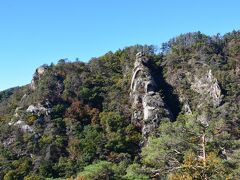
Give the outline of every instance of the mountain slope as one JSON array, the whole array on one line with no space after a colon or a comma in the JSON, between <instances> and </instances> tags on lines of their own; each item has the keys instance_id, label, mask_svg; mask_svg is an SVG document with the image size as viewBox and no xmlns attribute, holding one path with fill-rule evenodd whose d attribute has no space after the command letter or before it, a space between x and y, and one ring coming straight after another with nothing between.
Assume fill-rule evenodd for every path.
<instances>
[{"instance_id":1,"label":"mountain slope","mask_svg":"<svg viewBox=\"0 0 240 180\"><path fill-rule=\"evenodd\" d=\"M240 116L239 112L240 100L240 32L234 31L222 37L218 35L210 37L198 32L181 35L162 45L162 50L159 54L155 52L154 46L134 46L119 50L114 53L110 52L98 58L91 59L88 63L59 61L58 64L44 65L37 69L30 84L23 87L13 88L0 93L0 179L33 179L78 177L78 179L180 179L216 179L239 178L240 162L239 158L240 152Z\"/></svg>"}]
</instances>

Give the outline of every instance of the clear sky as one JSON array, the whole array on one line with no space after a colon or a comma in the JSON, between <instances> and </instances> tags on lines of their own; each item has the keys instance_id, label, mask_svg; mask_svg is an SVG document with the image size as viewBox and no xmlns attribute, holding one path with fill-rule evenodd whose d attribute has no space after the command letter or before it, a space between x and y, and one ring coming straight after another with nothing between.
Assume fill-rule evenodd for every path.
<instances>
[{"instance_id":1,"label":"clear sky","mask_svg":"<svg viewBox=\"0 0 240 180\"><path fill-rule=\"evenodd\" d=\"M179 34L188 32L199 31L211 35L218 33L222 34L240 28L240 0L0 0L0 90L15 86L27 84L31 81L32 75L37 67L45 63L49 64L52 62L56 63L60 58L67 58L73 61L77 56L81 61L86 61L93 57L99 56L111 50L113 51L126 46L137 44L153 44L158 45Z\"/></svg>"}]
</instances>

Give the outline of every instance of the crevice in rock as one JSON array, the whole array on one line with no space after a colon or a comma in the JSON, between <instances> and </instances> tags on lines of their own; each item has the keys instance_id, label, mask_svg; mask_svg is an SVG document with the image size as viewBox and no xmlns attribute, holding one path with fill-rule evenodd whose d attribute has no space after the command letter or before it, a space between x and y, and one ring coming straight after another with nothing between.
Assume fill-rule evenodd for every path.
<instances>
[{"instance_id":1,"label":"crevice in rock","mask_svg":"<svg viewBox=\"0 0 240 180\"><path fill-rule=\"evenodd\" d=\"M150 72L156 83L157 87L156 91L160 91L162 95L163 100L167 107L168 107L172 114L172 121L175 121L177 117L181 111L181 103L180 103L178 95L173 92L174 90L172 86L168 83L166 81L164 78L163 73L163 68L161 67L157 67L151 64L149 65L148 65L150 70L151 70Z\"/></svg>"}]
</instances>

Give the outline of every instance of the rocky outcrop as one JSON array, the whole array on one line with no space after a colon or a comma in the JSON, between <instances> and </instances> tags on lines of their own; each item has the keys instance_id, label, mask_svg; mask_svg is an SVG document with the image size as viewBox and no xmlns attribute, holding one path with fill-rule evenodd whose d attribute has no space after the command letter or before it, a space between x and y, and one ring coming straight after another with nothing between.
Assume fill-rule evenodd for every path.
<instances>
[{"instance_id":1,"label":"rocky outcrop","mask_svg":"<svg viewBox=\"0 0 240 180\"><path fill-rule=\"evenodd\" d=\"M191 89L200 94L201 94L204 99L208 98L214 107L218 107L222 101L223 95L222 95L220 87L217 80L213 75L211 70L209 70L207 74L205 74L201 77L195 76L193 81L191 84Z\"/></svg>"},{"instance_id":2,"label":"rocky outcrop","mask_svg":"<svg viewBox=\"0 0 240 180\"><path fill-rule=\"evenodd\" d=\"M48 66L44 65L42 66L41 66L38 68L36 70L33 76L33 78L31 82L30 87L33 91L34 90L36 89L37 80L38 82L44 74L48 68Z\"/></svg>"},{"instance_id":3,"label":"rocky outcrop","mask_svg":"<svg viewBox=\"0 0 240 180\"><path fill-rule=\"evenodd\" d=\"M23 120L19 120L15 123L14 124L14 125L19 127L23 132L33 132L33 128L25 123Z\"/></svg>"},{"instance_id":4,"label":"rocky outcrop","mask_svg":"<svg viewBox=\"0 0 240 180\"><path fill-rule=\"evenodd\" d=\"M27 124L26 124L24 120L22 120L22 118L19 112L22 108L21 107L17 107L14 114L12 119L11 120L8 124L9 126L13 126L17 127L23 131L24 132L33 132L33 128Z\"/></svg>"},{"instance_id":5,"label":"rocky outcrop","mask_svg":"<svg viewBox=\"0 0 240 180\"><path fill-rule=\"evenodd\" d=\"M50 109L43 106L42 104L38 103L37 106L31 105L30 105L26 111L27 112L33 113L39 116L43 115L47 115L47 117L50 113Z\"/></svg>"},{"instance_id":6,"label":"rocky outcrop","mask_svg":"<svg viewBox=\"0 0 240 180\"><path fill-rule=\"evenodd\" d=\"M185 102L183 106L183 112L186 114L192 114L192 111L189 104L187 103L189 102Z\"/></svg>"},{"instance_id":7,"label":"rocky outcrop","mask_svg":"<svg viewBox=\"0 0 240 180\"><path fill-rule=\"evenodd\" d=\"M43 105L40 103L39 102L36 106L34 105L30 105L24 112L22 107L18 107L16 108L13 116L11 120L8 124L9 126L13 126L17 127L23 132L34 132L34 126L31 126L29 125L25 122L26 118L25 116L24 118L24 113L31 113L35 115L37 115L38 119L37 122L40 122L44 116L49 116L50 114L50 103L46 100L45 104Z\"/></svg>"},{"instance_id":8,"label":"rocky outcrop","mask_svg":"<svg viewBox=\"0 0 240 180\"><path fill-rule=\"evenodd\" d=\"M131 94L130 94L132 105L132 122L142 128L142 135L146 140L149 134L155 130L159 125L161 119L166 118L170 119L171 115L170 111L167 108L158 90L158 86L155 81L150 69L148 66L150 60L141 52L136 55L136 62L135 60L131 84Z\"/></svg>"}]
</instances>

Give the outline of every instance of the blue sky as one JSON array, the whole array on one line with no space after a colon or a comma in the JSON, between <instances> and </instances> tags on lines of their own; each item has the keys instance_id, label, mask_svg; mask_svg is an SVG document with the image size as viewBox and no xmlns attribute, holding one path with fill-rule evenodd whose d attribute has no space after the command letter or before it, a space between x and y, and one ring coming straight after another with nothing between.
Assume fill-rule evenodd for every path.
<instances>
[{"instance_id":1,"label":"blue sky","mask_svg":"<svg viewBox=\"0 0 240 180\"><path fill-rule=\"evenodd\" d=\"M0 90L15 86L27 84L31 81L32 75L37 67L45 63L49 64L52 62L56 63L60 58L67 58L73 61L77 56L81 61L86 61L93 57L99 56L111 50L113 51L126 46L137 44L152 44L159 45L163 42L182 33L198 31L211 35L218 33L222 34L240 28L240 0L181 0L79 0L0 0Z\"/></svg>"}]
</instances>

